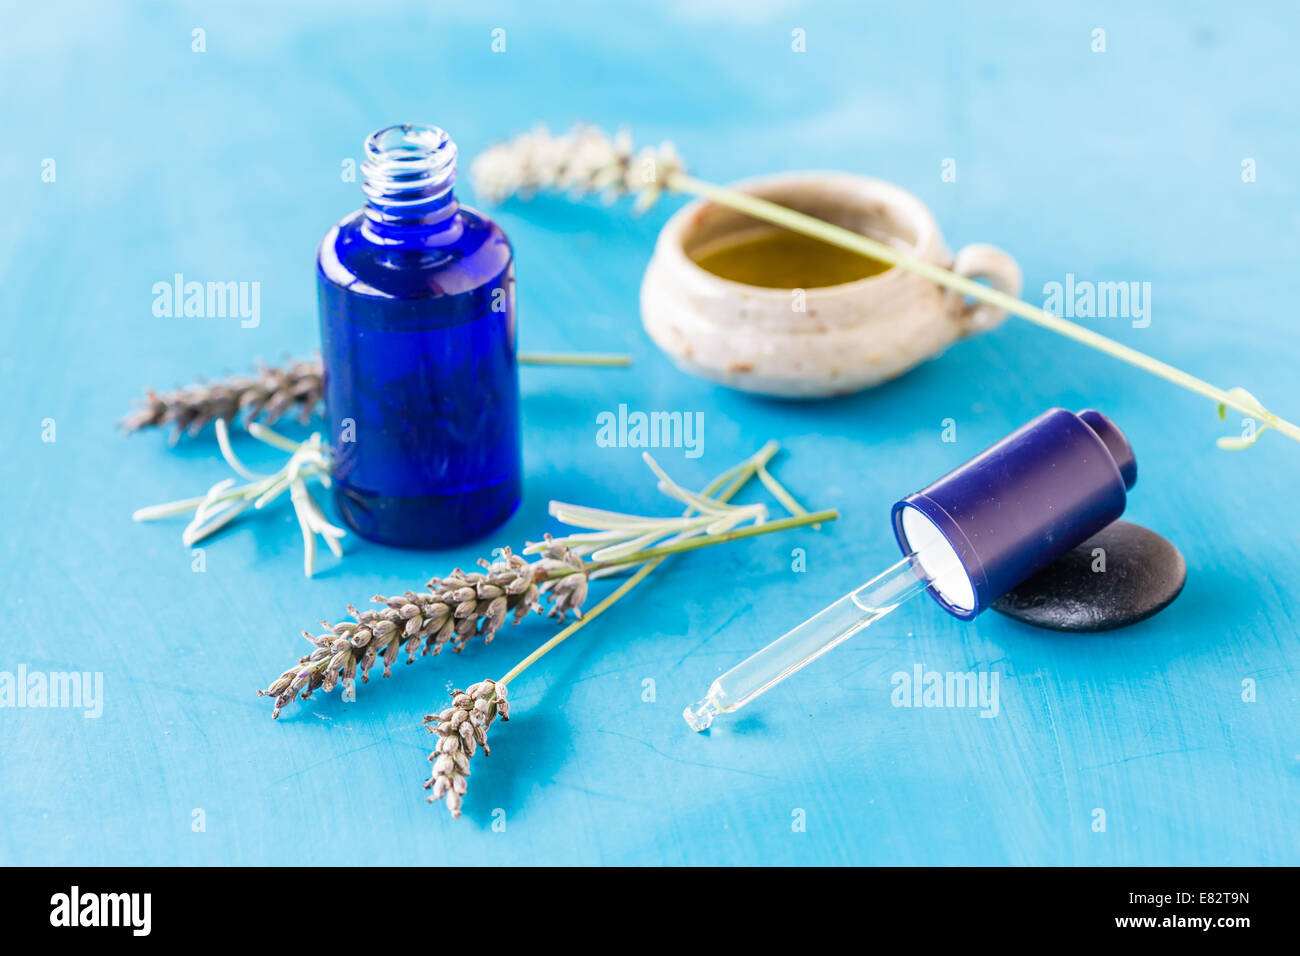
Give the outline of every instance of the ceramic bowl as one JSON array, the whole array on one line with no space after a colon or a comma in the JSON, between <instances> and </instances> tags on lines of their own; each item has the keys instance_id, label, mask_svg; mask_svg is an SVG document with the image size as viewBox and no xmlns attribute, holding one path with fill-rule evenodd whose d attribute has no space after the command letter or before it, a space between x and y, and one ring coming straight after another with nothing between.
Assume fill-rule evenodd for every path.
<instances>
[{"instance_id":1,"label":"ceramic bowl","mask_svg":"<svg viewBox=\"0 0 1300 956\"><path fill-rule=\"evenodd\" d=\"M696 265L691 255L720 243L750 239L776 228L723 206L699 199L683 208L663 227L643 280L640 298L642 320L651 338L684 370L743 391L780 397L813 398L851 393L884 382L941 353L956 340L999 324L1005 314L985 304L964 302L962 297L897 267L857 281L827 287L796 290L756 287L724 279ZM835 172L792 172L743 181L732 186L903 248L913 256L989 282L991 286L1018 297L1022 278L1016 262L1007 253L986 244L967 245L953 259L944 243L937 222L924 203L898 186L874 178Z\"/></svg>"}]
</instances>

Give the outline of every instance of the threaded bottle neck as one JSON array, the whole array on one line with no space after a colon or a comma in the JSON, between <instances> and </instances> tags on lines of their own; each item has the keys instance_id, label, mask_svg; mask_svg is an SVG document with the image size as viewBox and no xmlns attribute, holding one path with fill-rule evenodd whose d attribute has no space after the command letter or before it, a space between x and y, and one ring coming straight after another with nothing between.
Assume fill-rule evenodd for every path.
<instances>
[{"instance_id":1,"label":"threaded bottle neck","mask_svg":"<svg viewBox=\"0 0 1300 956\"><path fill-rule=\"evenodd\" d=\"M453 190L456 174L457 148L445 132L438 127L418 124L402 124L379 130L365 140L365 157L361 165L363 191L367 199L364 210L367 221L363 227L380 239L415 233L440 231L453 222L458 207Z\"/></svg>"}]
</instances>

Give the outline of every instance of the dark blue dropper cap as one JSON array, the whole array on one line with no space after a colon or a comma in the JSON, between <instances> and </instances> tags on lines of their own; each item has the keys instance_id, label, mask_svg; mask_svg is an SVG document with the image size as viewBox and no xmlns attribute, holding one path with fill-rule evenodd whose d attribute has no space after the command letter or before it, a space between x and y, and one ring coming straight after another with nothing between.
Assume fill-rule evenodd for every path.
<instances>
[{"instance_id":1,"label":"dark blue dropper cap","mask_svg":"<svg viewBox=\"0 0 1300 956\"><path fill-rule=\"evenodd\" d=\"M904 553L918 552L922 557L951 549L959 560L938 562L945 570L928 589L939 604L957 617L968 621L1020 583L1118 518L1125 511L1126 493L1136 482L1136 461L1126 437L1108 418L1093 409L1075 413L1059 407L1044 413L928 487L897 502L892 509L893 530Z\"/></svg>"}]
</instances>

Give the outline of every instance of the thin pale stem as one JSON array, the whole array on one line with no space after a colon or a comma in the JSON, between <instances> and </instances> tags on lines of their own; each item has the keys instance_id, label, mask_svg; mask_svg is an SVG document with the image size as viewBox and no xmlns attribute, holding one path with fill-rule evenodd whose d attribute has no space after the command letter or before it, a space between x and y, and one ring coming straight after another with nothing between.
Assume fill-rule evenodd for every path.
<instances>
[{"instance_id":1,"label":"thin pale stem","mask_svg":"<svg viewBox=\"0 0 1300 956\"><path fill-rule=\"evenodd\" d=\"M293 454L301 447L302 443L294 441L282 435L270 427L254 421L249 421L246 426L249 433L262 442Z\"/></svg>"},{"instance_id":2,"label":"thin pale stem","mask_svg":"<svg viewBox=\"0 0 1300 956\"><path fill-rule=\"evenodd\" d=\"M803 507L765 467L760 466L757 470L757 476L769 491L786 509L792 515L802 515L807 514L807 509ZM820 530L820 524L813 524L814 530Z\"/></svg>"},{"instance_id":3,"label":"thin pale stem","mask_svg":"<svg viewBox=\"0 0 1300 956\"><path fill-rule=\"evenodd\" d=\"M139 522L151 521L192 511L209 499L206 495L138 509L132 515L132 520ZM217 502L239 497L244 494L245 488L240 488L217 497L211 500Z\"/></svg>"},{"instance_id":4,"label":"thin pale stem","mask_svg":"<svg viewBox=\"0 0 1300 956\"><path fill-rule=\"evenodd\" d=\"M644 565L599 603L537 648L502 677L497 683L505 685L516 677L551 650L602 613L635 587L656 568L665 559L661 558Z\"/></svg>"},{"instance_id":5,"label":"thin pale stem","mask_svg":"<svg viewBox=\"0 0 1300 956\"><path fill-rule=\"evenodd\" d=\"M830 509L814 512L810 512L760 524L746 526L710 535L692 538L639 551L602 561L588 562L583 569L588 572L621 565L634 564L729 542L837 519L839 515L838 510Z\"/></svg>"},{"instance_id":6,"label":"thin pale stem","mask_svg":"<svg viewBox=\"0 0 1300 956\"><path fill-rule=\"evenodd\" d=\"M668 555L653 557L598 604L537 648L508 672L497 683L505 685L525 671L531 665L602 613L633 589L662 563ZM725 503L744 486L759 468L764 467L780 447L775 441L769 441L755 455L714 479L700 493L709 497L726 485L725 489L715 499ZM632 561L619 563L633 563L639 560L646 560L651 552L646 551ZM700 542L706 539L686 539Z\"/></svg>"},{"instance_id":7,"label":"thin pale stem","mask_svg":"<svg viewBox=\"0 0 1300 956\"><path fill-rule=\"evenodd\" d=\"M517 360L522 364L541 365L588 366L613 367L626 367L632 364L632 356L624 354L581 353L556 353L520 352Z\"/></svg>"},{"instance_id":8,"label":"thin pale stem","mask_svg":"<svg viewBox=\"0 0 1300 956\"><path fill-rule=\"evenodd\" d=\"M755 217L921 275L939 285L993 306L1080 342L1254 418L1259 418L1287 437L1300 441L1300 427L1235 394L1204 381L1130 347L1007 294L928 262L916 258L877 240L741 191L718 186L681 173L673 173L667 179L667 188L710 200Z\"/></svg>"}]
</instances>

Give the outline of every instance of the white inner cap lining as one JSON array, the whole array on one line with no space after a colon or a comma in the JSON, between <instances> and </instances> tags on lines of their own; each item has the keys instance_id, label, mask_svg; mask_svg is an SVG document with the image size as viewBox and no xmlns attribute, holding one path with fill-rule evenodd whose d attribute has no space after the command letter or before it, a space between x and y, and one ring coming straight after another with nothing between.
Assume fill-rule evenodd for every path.
<instances>
[{"instance_id":1,"label":"white inner cap lining","mask_svg":"<svg viewBox=\"0 0 1300 956\"><path fill-rule=\"evenodd\" d=\"M901 514L903 535L910 550L916 554L916 561L932 580L931 586L949 604L962 611L972 611L976 604L974 587L955 549L934 523L921 511L910 505L905 505Z\"/></svg>"}]
</instances>

